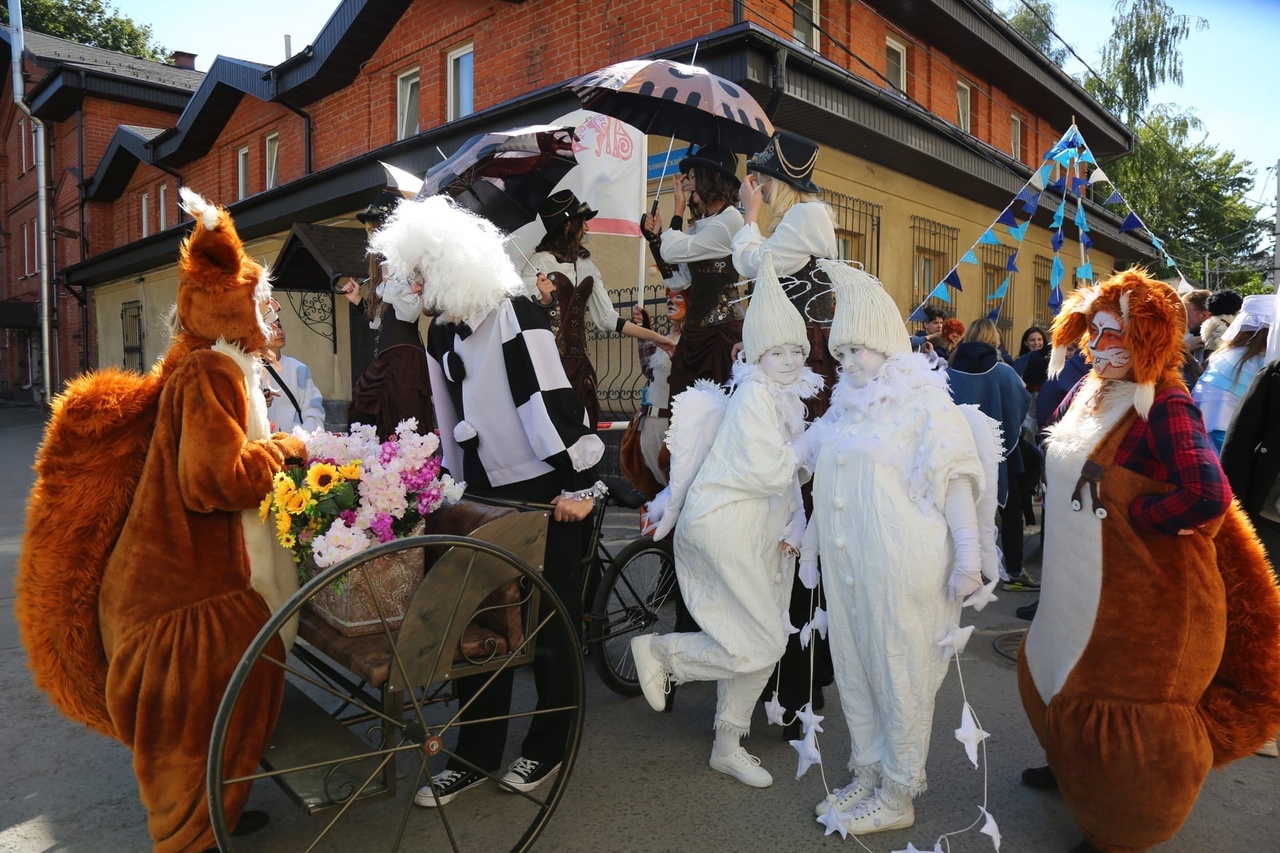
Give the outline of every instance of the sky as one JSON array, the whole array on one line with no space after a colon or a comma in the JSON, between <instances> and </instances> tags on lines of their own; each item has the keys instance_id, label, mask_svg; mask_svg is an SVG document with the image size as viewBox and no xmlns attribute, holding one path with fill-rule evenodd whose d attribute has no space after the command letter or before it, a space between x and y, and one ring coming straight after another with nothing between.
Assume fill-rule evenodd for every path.
<instances>
[{"instance_id":1,"label":"sky","mask_svg":"<svg viewBox=\"0 0 1280 853\"><path fill-rule=\"evenodd\" d=\"M1164 87L1153 94L1152 103L1174 103L1195 110L1212 143L1251 162L1258 172L1251 198L1264 204L1267 216L1273 215L1276 196L1275 166L1280 157L1280 77L1273 59L1280 44L1280 0L1169 0L1178 12L1208 19L1209 29L1192 33L1184 45L1184 87ZM154 39L169 49L197 53L196 68L206 70L218 53L270 64L284 61L284 34L291 34L294 53L311 43L339 3L335 0L222 0L215 15L194 15L191 4L166 0L108 0L118 11L153 28ZM1095 69L1100 48L1109 34L1113 0L1056 0L1058 33ZM996 0L998 8L1007 8L1018 0ZM1073 59L1066 69L1073 73L1082 70Z\"/></svg>"}]
</instances>

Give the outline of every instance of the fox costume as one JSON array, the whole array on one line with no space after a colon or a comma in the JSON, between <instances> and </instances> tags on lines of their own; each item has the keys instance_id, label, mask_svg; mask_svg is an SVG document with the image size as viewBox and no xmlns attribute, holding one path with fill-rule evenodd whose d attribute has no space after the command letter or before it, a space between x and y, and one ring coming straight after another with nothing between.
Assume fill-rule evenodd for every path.
<instances>
[{"instance_id":1,"label":"fox costume","mask_svg":"<svg viewBox=\"0 0 1280 853\"><path fill-rule=\"evenodd\" d=\"M300 439L270 433L256 358L269 332L260 308L271 296L263 268L246 256L229 214L184 187L183 206L196 222L180 251L178 299L170 348L145 377L114 369L83 375L58 398L38 459L17 583L16 615L35 680L64 714L129 746L156 852L202 851L214 845L206 797L206 756L217 706L241 654L272 613L298 585L292 559L258 517L258 506L287 460L306 455ZM263 666L251 675L229 734L228 776L253 772L275 725L283 688L283 672ZM234 827L250 791L247 784L227 791L226 816Z\"/></svg>"},{"instance_id":2,"label":"fox costume","mask_svg":"<svg viewBox=\"0 0 1280 853\"><path fill-rule=\"evenodd\" d=\"M1052 376L1062 369L1068 344L1077 343L1089 354L1095 370L1080 381L1061 406L1046 441L1045 543L1041 601L1019 659L1019 686L1025 709L1059 787L1088 841L1077 850L1136 853L1172 838L1187 818L1209 771L1251 753L1280 726L1280 595L1253 530L1231 493L1181 376L1185 313L1173 289L1134 270L1069 295L1053 325Z\"/></svg>"}]
</instances>

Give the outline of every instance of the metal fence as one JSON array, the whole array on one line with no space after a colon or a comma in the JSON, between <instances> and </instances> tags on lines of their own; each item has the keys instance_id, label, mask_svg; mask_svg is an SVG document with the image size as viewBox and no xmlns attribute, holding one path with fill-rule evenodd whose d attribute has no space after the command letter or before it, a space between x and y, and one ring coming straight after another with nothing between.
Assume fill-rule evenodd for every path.
<instances>
[{"instance_id":1,"label":"metal fence","mask_svg":"<svg viewBox=\"0 0 1280 853\"><path fill-rule=\"evenodd\" d=\"M615 420L629 419L639 408L645 380L641 369L636 340L610 331L601 331L588 322L587 340L592 362L596 370L598 383L598 397L603 417ZM664 285L646 285L643 292L644 306L649 313L655 329L664 335L670 332L670 322L666 315L666 291ZM629 319L638 296L639 288L623 288L610 290L617 310L622 317Z\"/></svg>"}]
</instances>

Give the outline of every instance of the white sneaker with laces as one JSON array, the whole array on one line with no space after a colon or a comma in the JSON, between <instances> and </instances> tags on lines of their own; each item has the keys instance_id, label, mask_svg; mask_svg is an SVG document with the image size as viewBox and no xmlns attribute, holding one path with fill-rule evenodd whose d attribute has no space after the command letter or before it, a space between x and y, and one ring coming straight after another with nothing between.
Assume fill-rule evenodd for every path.
<instances>
[{"instance_id":1,"label":"white sneaker with laces","mask_svg":"<svg viewBox=\"0 0 1280 853\"><path fill-rule=\"evenodd\" d=\"M914 809L912 800L907 796L902 808L896 808L883 800L878 788L875 793L858 803L844 823L846 830L852 835L866 835L891 830L906 828L914 825Z\"/></svg>"},{"instance_id":2,"label":"white sneaker with laces","mask_svg":"<svg viewBox=\"0 0 1280 853\"><path fill-rule=\"evenodd\" d=\"M1277 746L1277 739L1273 737L1265 742L1261 747L1257 749L1255 754L1268 757L1280 757L1280 750Z\"/></svg>"},{"instance_id":3,"label":"white sneaker with laces","mask_svg":"<svg viewBox=\"0 0 1280 853\"><path fill-rule=\"evenodd\" d=\"M856 777L846 786L836 789L815 806L815 815L819 817L825 815L834 804L839 811L849 812L854 806L874 792L878 774L862 777Z\"/></svg>"},{"instance_id":4,"label":"white sneaker with laces","mask_svg":"<svg viewBox=\"0 0 1280 853\"><path fill-rule=\"evenodd\" d=\"M652 644L656 635L645 634L632 638L630 645L637 672L637 677L644 696L654 710L661 712L665 710L668 687L668 676L652 649Z\"/></svg>"},{"instance_id":5,"label":"white sneaker with laces","mask_svg":"<svg viewBox=\"0 0 1280 853\"><path fill-rule=\"evenodd\" d=\"M751 787L764 788L772 785L773 779L770 773L761 766L758 758L748 753L741 745L725 756L713 749L708 765L713 769L731 776Z\"/></svg>"},{"instance_id":6,"label":"white sneaker with laces","mask_svg":"<svg viewBox=\"0 0 1280 853\"><path fill-rule=\"evenodd\" d=\"M501 780L502 784L500 790L506 790L508 786L516 791L527 792L534 790L548 780L554 772L560 768L561 762L552 763L547 761L538 761L521 756L513 762Z\"/></svg>"}]
</instances>

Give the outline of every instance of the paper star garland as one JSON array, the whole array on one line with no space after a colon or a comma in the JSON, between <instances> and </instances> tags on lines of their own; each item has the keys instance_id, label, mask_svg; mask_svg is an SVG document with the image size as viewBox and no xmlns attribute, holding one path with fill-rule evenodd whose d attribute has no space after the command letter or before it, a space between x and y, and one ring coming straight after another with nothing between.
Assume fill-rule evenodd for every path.
<instances>
[{"instance_id":1,"label":"paper star garland","mask_svg":"<svg viewBox=\"0 0 1280 853\"><path fill-rule=\"evenodd\" d=\"M932 850L922 850L916 847L910 842L905 850L892 851L892 853L943 853L940 841L935 846Z\"/></svg>"},{"instance_id":2,"label":"paper star garland","mask_svg":"<svg viewBox=\"0 0 1280 853\"><path fill-rule=\"evenodd\" d=\"M980 811L985 815L985 821L983 827L978 831L982 834L985 834L991 837L996 851L999 852L1001 841L1001 835L999 831L997 823L990 813L984 808L979 806Z\"/></svg>"},{"instance_id":3,"label":"paper star garland","mask_svg":"<svg viewBox=\"0 0 1280 853\"><path fill-rule=\"evenodd\" d=\"M794 740L788 741L798 754L798 762L796 778L800 779L813 765L819 764L821 760L814 732L808 731L802 740Z\"/></svg>"},{"instance_id":4,"label":"paper star garland","mask_svg":"<svg viewBox=\"0 0 1280 853\"><path fill-rule=\"evenodd\" d=\"M806 589L813 589L817 587L820 581L820 574L816 563L812 562L802 561L799 566L799 578Z\"/></svg>"},{"instance_id":5,"label":"paper star garland","mask_svg":"<svg viewBox=\"0 0 1280 853\"><path fill-rule=\"evenodd\" d=\"M819 715L813 712L810 703L806 703L803 707L797 714L797 718L802 724L804 732L807 734L811 732L823 732L824 730L820 724L825 718L823 715Z\"/></svg>"},{"instance_id":6,"label":"paper star garland","mask_svg":"<svg viewBox=\"0 0 1280 853\"><path fill-rule=\"evenodd\" d=\"M784 611L781 615L781 621L783 629L787 637L794 634L798 634L800 629L796 628L791 622L788 612Z\"/></svg>"},{"instance_id":7,"label":"paper star garland","mask_svg":"<svg viewBox=\"0 0 1280 853\"><path fill-rule=\"evenodd\" d=\"M975 768L979 767L977 756L978 745L989 736L987 732L979 728L974 718L970 704L965 702L962 713L961 727L955 730L955 738L965 745L967 756Z\"/></svg>"},{"instance_id":8,"label":"paper star garland","mask_svg":"<svg viewBox=\"0 0 1280 853\"><path fill-rule=\"evenodd\" d=\"M827 636L828 624L828 614L822 607L816 607L814 613L811 623L813 627L820 635L825 640Z\"/></svg>"},{"instance_id":9,"label":"paper star garland","mask_svg":"<svg viewBox=\"0 0 1280 853\"><path fill-rule=\"evenodd\" d=\"M835 832L839 832L842 838L846 838L848 832L844 822L843 815L834 807L829 809L821 816L817 817L816 821L825 827L824 836L829 835Z\"/></svg>"},{"instance_id":10,"label":"paper star garland","mask_svg":"<svg viewBox=\"0 0 1280 853\"><path fill-rule=\"evenodd\" d=\"M775 690L771 698L764 706L767 718L769 724L781 726L785 725L784 717L785 711L779 700L777 691Z\"/></svg>"},{"instance_id":11,"label":"paper star garland","mask_svg":"<svg viewBox=\"0 0 1280 853\"><path fill-rule=\"evenodd\" d=\"M944 638L936 644L943 649L943 661L949 661L953 655L958 655L962 653L975 627L973 625L962 627L957 625L950 628Z\"/></svg>"},{"instance_id":12,"label":"paper star garland","mask_svg":"<svg viewBox=\"0 0 1280 853\"><path fill-rule=\"evenodd\" d=\"M812 631L812 626L811 622L805 622L799 632L799 641L802 649L807 649Z\"/></svg>"},{"instance_id":13,"label":"paper star garland","mask_svg":"<svg viewBox=\"0 0 1280 853\"><path fill-rule=\"evenodd\" d=\"M963 607L973 607L976 611L980 611L989 603L998 599L994 592L996 586L1000 578L995 578L969 596L963 603Z\"/></svg>"}]
</instances>

